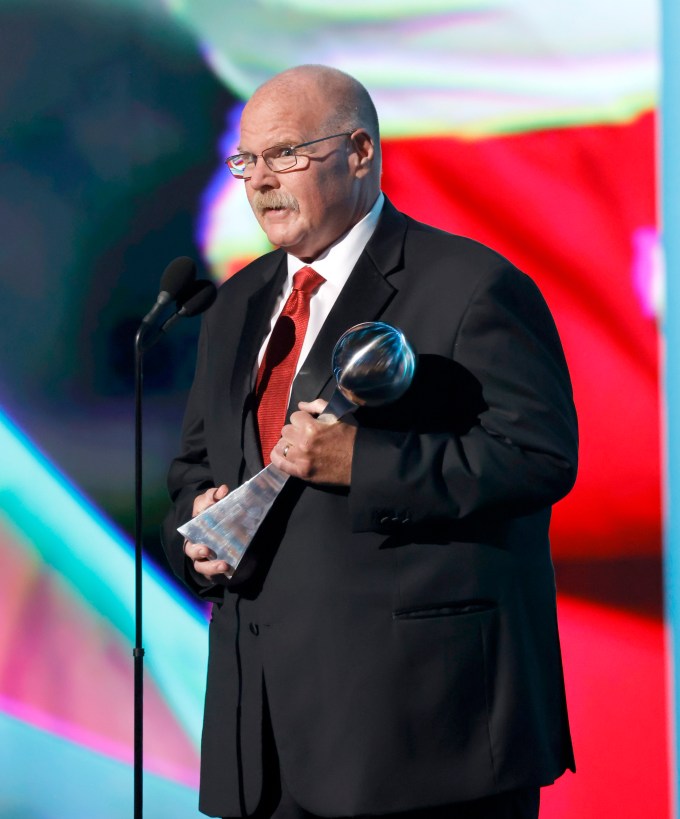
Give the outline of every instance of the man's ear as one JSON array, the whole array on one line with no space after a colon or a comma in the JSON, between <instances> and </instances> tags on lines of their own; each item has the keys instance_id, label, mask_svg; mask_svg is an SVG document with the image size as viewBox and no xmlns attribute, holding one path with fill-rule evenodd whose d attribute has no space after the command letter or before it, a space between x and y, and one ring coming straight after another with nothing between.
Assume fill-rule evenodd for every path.
<instances>
[{"instance_id":1,"label":"man's ear","mask_svg":"<svg viewBox=\"0 0 680 819\"><path fill-rule=\"evenodd\" d=\"M368 132L362 129L358 129L351 135L351 140L354 147L354 155L356 158L355 172L358 177L363 177L371 170L375 157L375 148L373 139Z\"/></svg>"}]
</instances>

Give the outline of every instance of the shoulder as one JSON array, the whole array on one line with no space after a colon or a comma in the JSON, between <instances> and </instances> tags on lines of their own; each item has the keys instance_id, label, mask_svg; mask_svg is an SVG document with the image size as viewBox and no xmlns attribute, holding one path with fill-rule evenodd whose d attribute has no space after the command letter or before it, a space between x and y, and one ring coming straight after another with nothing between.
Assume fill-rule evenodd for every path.
<instances>
[{"instance_id":1,"label":"shoulder","mask_svg":"<svg viewBox=\"0 0 680 819\"><path fill-rule=\"evenodd\" d=\"M485 269L514 268L513 263L497 251L481 242L469 237L449 232L415 220L410 217L406 216L406 228L405 246L410 253L419 252L430 261L442 260L449 264L453 261L462 264L472 261L478 269L481 267Z\"/></svg>"},{"instance_id":2,"label":"shoulder","mask_svg":"<svg viewBox=\"0 0 680 819\"><path fill-rule=\"evenodd\" d=\"M390 201L386 200L383 216L384 236L390 236L393 241L400 237L403 244L403 265L423 269L424 265L429 270L456 271L459 275L464 271L472 272L475 276L482 277L488 272L499 270L512 270L520 274L514 264L497 251L475 239L441 229L419 221L396 209Z\"/></svg>"},{"instance_id":3,"label":"shoulder","mask_svg":"<svg viewBox=\"0 0 680 819\"><path fill-rule=\"evenodd\" d=\"M285 259L285 253L278 249L263 255L249 262L223 282L218 288L216 302L207 315L213 318L222 313L226 309L241 309L242 305L254 294L268 284L276 275Z\"/></svg>"},{"instance_id":4,"label":"shoulder","mask_svg":"<svg viewBox=\"0 0 680 819\"><path fill-rule=\"evenodd\" d=\"M218 297L232 296L242 292L247 294L256 290L273 277L281 264L285 261L285 253L279 248L252 260L245 265L223 282L219 289Z\"/></svg>"},{"instance_id":5,"label":"shoulder","mask_svg":"<svg viewBox=\"0 0 680 819\"><path fill-rule=\"evenodd\" d=\"M472 299L485 293L492 293L498 298L515 293L518 297L529 292L534 296L539 296L538 288L531 278L517 267L512 261L493 248L473 238L449 232L415 220L407 215L403 215L405 220L403 247L403 269L404 283L416 288L426 288L435 293L455 293L457 298Z\"/></svg>"}]
</instances>

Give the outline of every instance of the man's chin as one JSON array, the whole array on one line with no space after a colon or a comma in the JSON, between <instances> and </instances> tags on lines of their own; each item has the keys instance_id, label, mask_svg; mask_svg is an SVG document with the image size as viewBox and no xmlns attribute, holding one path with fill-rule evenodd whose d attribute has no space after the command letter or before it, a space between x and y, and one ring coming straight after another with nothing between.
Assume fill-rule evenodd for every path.
<instances>
[{"instance_id":1,"label":"man's chin","mask_svg":"<svg viewBox=\"0 0 680 819\"><path fill-rule=\"evenodd\" d=\"M294 247L302 240L302 236L296 231L292 231L289 226L282 221L278 222L271 220L264 220L262 224L263 229L270 243L277 247L281 247L292 253L294 252Z\"/></svg>"}]
</instances>

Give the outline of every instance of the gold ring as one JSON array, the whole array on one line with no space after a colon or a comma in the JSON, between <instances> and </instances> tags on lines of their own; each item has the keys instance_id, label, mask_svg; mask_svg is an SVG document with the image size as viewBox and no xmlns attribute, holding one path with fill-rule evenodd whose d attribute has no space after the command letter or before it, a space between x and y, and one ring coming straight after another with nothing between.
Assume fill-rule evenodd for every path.
<instances>
[{"instance_id":1,"label":"gold ring","mask_svg":"<svg viewBox=\"0 0 680 819\"><path fill-rule=\"evenodd\" d=\"M283 453L283 457L286 458L287 456L288 451L290 447L289 443L284 446Z\"/></svg>"}]
</instances>

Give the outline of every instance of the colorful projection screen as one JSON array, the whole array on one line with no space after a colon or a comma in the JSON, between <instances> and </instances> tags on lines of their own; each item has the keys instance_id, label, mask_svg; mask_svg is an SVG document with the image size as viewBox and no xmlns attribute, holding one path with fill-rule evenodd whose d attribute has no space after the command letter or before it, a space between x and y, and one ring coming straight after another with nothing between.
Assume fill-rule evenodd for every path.
<instances>
[{"instance_id":1,"label":"colorful projection screen","mask_svg":"<svg viewBox=\"0 0 680 819\"><path fill-rule=\"evenodd\" d=\"M0 103L4 115L0 209L3 228L0 327L0 765L0 815L113 819L130 814L132 801L133 473L133 336L141 317L154 302L162 269L176 255L193 256L218 283L268 247L222 159L234 151L240 107L255 87L279 69L305 62L330 63L359 77L374 95L384 131L384 191L399 208L424 221L495 247L536 280L556 317L572 373L581 426L582 460L576 490L556 508L552 532L569 702L578 768L544 793L542 817L669 817L666 672L662 605L658 323L663 304L655 181L658 71L657 6L641 0L574 0L569 4L536 0L368 0L326 4L303 0L160 0L25 2L0 1ZM145 389L145 810L147 817L197 817L198 750L206 653L206 611L174 583L160 551L157 529L167 503L163 476L177 444L183 401L191 379L198 322L185 321L147 355Z\"/></svg>"}]
</instances>

